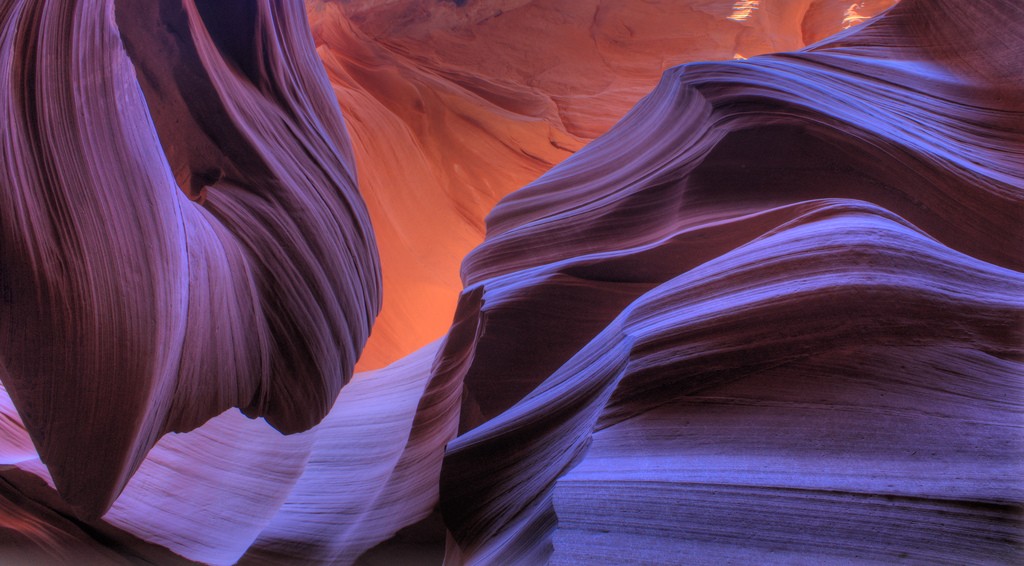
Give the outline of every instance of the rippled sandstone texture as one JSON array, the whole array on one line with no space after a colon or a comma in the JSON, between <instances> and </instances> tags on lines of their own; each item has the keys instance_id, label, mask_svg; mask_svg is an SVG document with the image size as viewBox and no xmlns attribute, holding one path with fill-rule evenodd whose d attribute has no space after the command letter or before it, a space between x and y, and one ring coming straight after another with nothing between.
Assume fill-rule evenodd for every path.
<instances>
[{"instance_id":1,"label":"rippled sandstone texture","mask_svg":"<svg viewBox=\"0 0 1024 566\"><path fill-rule=\"evenodd\" d=\"M893 1L782 0L754 2L675 0L643 2L615 0L350 1L307 1L313 35L353 137L362 193L367 202L379 244L384 277L384 305L359 368L378 368L440 337L450 324L460 289L459 262L484 237L484 217L500 198L525 185L608 129L657 84L663 70L684 62L729 59L799 49L880 12Z\"/></svg>"},{"instance_id":2,"label":"rippled sandstone texture","mask_svg":"<svg viewBox=\"0 0 1024 566\"><path fill-rule=\"evenodd\" d=\"M458 547L449 553L469 563L600 563L894 561L969 563L1020 560L1024 447L1020 433L1024 312L1022 262L1024 74L1020 65L1024 8L1013 2L904 1L878 19L800 52L677 67L613 129L533 183L504 199L488 216L488 238L465 259L460 340L449 340L441 355L466 360L459 370L464 389L460 436L448 445L441 480L441 511Z\"/></svg>"},{"instance_id":3,"label":"rippled sandstone texture","mask_svg":"<svg viewBox=\"0 0 1024 566\"><path fill-rule=\"evenodd\" d=\"M61 495L82 517L105 513L163 433L191 430L233 406L286 432L306 430L324 418L351 372L380 305L379 266L369 219L356 188L350 146L338 108L315 53L301 5L268 1L226 4L209 1L144 3L85 0L72 2L10 1L0 4L0 108L4 116L0 162L0 375Z\"/></svg>"},{"instance_id":4,"label":"rippled sandstone texture","mask_svg":"<svg viewBox=\"0 0 1024 566\"><path fill-rule=\"evenodd\" d=\"M192 432L162 436L102 520L81 519L53 489L54 481L18 415L24 395L0 396L0 538L33 560L246 563L391 561L402 551L438 563L443 542L449 563L819 563L823 562L1020 563L1024 454L1021 436L1024 308L1021 157L1024 153L1023 8L1009 1L906 0L877 20L803 51L675 68L615 127L530 185L504 199L487 218L487 239L463 262L464 287L448 334L383 369L355 374L321 424L290 437L230 409ZM209 134L178 125L152 103L153 94L170 93L167 105L198 103L157 67L140 81L174 181L189 195L213 203L234 173L194 174L237 138L173 138L176 131ZM133 5L139 12L112 11L136 72L151 60L133 25L175 15ZM247 76L245 50L222 38L215 54L234 59L227 76ZM767 2L730 3L721 15L743 23L772 6ZM301 24L292 5L260 4L277 21ZM258 78L260 99L299 96L299 86L275 91ZM344 169L350 170L344 137L331 136ZM272 142L313 135L294 124ZM203 19L207 8L187 11L189 30ZM13 100L32 100L8 84Z\"/></svg>"}]
</instances>

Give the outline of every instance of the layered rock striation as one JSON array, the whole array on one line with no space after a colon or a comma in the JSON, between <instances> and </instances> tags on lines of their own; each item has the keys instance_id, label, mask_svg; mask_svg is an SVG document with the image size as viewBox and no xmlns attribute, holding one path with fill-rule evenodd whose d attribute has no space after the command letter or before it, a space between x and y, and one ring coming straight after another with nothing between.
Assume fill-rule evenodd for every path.
<instances>
[{"instance_id":1,"label":"layered rock striation","mask_svg":"<svg viewBox=\"0 0 1024 566\"><path fill-rule=\"evenodd\" d=\"M1021 7L1001 1L976 5L907 0L872 22L799 52L677 67L613 129L530 185L506 198L488 216L488 237L463 263L469 339L447 345L448 355L465 357L461 435L449 444L441 479L441 510L465 563L545 562L891 561L906 558L924 562L1012 561L1019 558L1024 446L1019 435L1022 337L1021 269L1024 107L1020 67L1010 59L1024 50L1014 31L1024 23Z\"/></svg>"},{"instance_id":2,"label":"layered rock striation","mask_svg":"<svg viewBox=\"0 0 1024 566\"><path fill-rule=\"evenodd\" d=\"M351 132L360 175L360 190L367 202L381 252L385 301L359 369L379 368L443 335L450 324L461 285L459 266L464 256L483 241L486 215L500 199L527 184L607 130L656 85L663 71L681 63L749 57L769 52L796 50L850 26L894 3L890 0L853 3L833 0L762 0L744 8L731 1L624 2L619 0L364 1L310 0L307 4L313 35Z\"/></svg>"},{"instance_id":3,"label":"layered rock striation","mask_svg":"<svg viewBox=\"0 0 1024 566\"><path fill-rule=\"evenodd\" d=\"M380 268L368 216L357 191L349 144L342 119L311 42L302 6L264 1L229 8L215 2L140 3L84 0L75 2L4 2L0 8L0 105L5 116L0 164L0 375L60 493L83 516L97 516L107 510L163 433L191 430L233 406L286 432L304 431L323 419L349 377L380 304Z\"/></svg>"},{"instance_id":4,"label":"layered rock striation","mask_svg":"<svg viewBox=\"0 0 1024 566\"><path fill-rule=\"evenodd\" d=\"M724 61L677 65L620 122L613 111L642 89L642 77L680 60L627 64L631 38L640 40L637 57L670 51L678 38L659 4L509 2L380 3L238 4L188 0L179 3L0 3L0 100L10 118L3 131L0 349L0 495L0 538L13 559L216 564L440 562L455 564L557 563L1014 563L1022 560L1024 345L1024 132L1024 8L1009 0L905 0L875 19L831 37L821 30L853 25L886 5L869 2L699 2L679 14L713 31ZM455 284L446 279L420 298L412 285L427 264L389 270L389 263L431 244L440 263L471 242L482 213L501 197L486 218L486 239L462 261L462 290L447 334L381 369L349 375L381 299L369 216L381 240L384 290L395 289L405 317ZM582 65L575 71L536 57L544 45L518 41L513 30L571 29L588 16L592 27L551 40ZM419 343L437 321L401 327L392 319L369 365L378 365ZM517 192L506 185L573 154ZM308 15L328 74L320 72L304 18ZM351 119L351 147L333 99L337 93ZM353 159L359 162L366 210L354 191ZM515 170L534 143L550 152ZM80 37L85 49L70 57L62 37ZM450 307L423 310L429 320Z\"/></svg>"}]
</instances>

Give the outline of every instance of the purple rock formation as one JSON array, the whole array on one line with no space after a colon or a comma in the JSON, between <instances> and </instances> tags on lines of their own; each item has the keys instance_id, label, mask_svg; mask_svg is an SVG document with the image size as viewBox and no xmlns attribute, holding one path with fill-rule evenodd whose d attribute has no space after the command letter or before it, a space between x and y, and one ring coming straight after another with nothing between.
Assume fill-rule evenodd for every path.
<instances>
[{"instance_id":1,"label":"purple rock formation","mask_svg":"<svg viewBox=\"0 0 1024 566\"><path fill-rule=\"evenodd\" d=\"M349 143L298 4L279 2L36 2L0 1L0 105L6 111L0 165L0 522L0 552L20 560L233 564L396 562L415 531L449 564L754 563L1014 563L1022 561L1024 346L1024 72L1024 8L1012 0L905 0L875 20L798 52L677 67L612 130L498 205L488 217L488 239L463 262L464 291L446 337L382 369L356 374L343 390L379 304L380 279L370 225L354 186Z\"/></svg>"},{"instance_id":2,"label":"purple rock formation","mask_svg":"<svg viewBox=\"0 0 1024 566\"><path fill-rule=\"evenodd\" d=\"M5 116L0 167L0 345L2 378L63 498L85 517L106 512L157 440L166 432L190 430L233 406L288 433L307 429L324 417L350 373L379 306L380 277L369 219L358 195L342 120L311 41L302 5L263 1L245 4L228 30L215 3L81 1L75 2L5 2L0 9L0 106Z\"/></svg>"},{"instance_id":3,"label":"purple rock formation","mask_svg":"<svg viewBox=\"0 0 1024 566\"><path fill-rule=\"evenodd\" d=\"M678 67L616 127L534 183L503 200L488 217L488 239L464 262L464 307L475 311L475 332L446 348L467 358L461 436L449 444L442 475L442 512L466 563L600 562L895 560L970 562L1019 558L1024 446L1019 435L1024 278L1021 274L1024 100L1018 57L1024 46L1012 31L1024 24L1022 7L1002 1L967 8L958 3L904 1L882 17L801 52Z\"/></svg>"}]
</instances>

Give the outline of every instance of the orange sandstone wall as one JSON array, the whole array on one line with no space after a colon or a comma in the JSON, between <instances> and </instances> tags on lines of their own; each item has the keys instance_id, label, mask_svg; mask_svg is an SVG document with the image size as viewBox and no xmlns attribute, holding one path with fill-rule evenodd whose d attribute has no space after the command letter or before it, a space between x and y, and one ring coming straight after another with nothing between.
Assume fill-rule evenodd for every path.
<instances>
[{"instance_id":1,"label":"orange sandstone wall","mask_svg":"<svg viewBox=\"0 0 1024 566\"><path fill-rule=\"evenodd\" d=\"M484 238L484 218L500 198L528 183L607 130L656 85L665 69L687 62L751 57L763 53L799 49L878 13L895 3L891 0L845 1L825 0L730 1L684 0L634 2L619 0L437 0L349 1L307 0L307 9L314 38L344 113L356 155L360 189L368 205L381 254L385 303L357 369L379 368L439 337L449 326L461 285L458 268L463 257Z\"/></svg>"}]
</instances>

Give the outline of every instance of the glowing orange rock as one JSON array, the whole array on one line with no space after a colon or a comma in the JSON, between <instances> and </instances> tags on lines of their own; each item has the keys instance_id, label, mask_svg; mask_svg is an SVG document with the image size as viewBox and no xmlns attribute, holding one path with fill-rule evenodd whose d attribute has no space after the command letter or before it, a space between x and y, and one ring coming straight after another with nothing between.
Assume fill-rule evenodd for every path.
<instances>
[{"instance_id":1,"label":"glowing orange rock","mask_svg":"<svg viewBox=\"0 0 1024 566\"><path fill-rule=\"evenodd\" d=\"M380 251L384 277L384 306L358 368L378 368L441 336L450 323L460 288L459 262L484 236L484 219L497 200L536 178L609 128L656 85L665 69L683 63L799 49L891 6L892 0L861 2L820 0L737 2L583 0L569 2L560 0L339 2L311 0L306 3L313 34L347 120L358 165L360 189L369 207Z\"/></svg>"}]
</instances>

